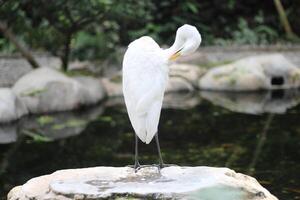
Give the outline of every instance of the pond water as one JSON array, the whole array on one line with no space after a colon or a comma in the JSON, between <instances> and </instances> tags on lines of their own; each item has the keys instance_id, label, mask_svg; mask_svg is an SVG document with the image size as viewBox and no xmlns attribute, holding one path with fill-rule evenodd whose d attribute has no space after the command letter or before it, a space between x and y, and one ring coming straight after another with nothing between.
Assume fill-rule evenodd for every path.
<instances>
[{"instance_id":1,"label":"pond water","mask_svg":"<svg viewBox=\"0 0 300 200\"><path fill-rule=\"evenodd\" d=\"M160 142L165 162L191 166L202 165L221 167L225 166L254 177L273 194L280 199L300 199L300 108L298 104L300 100L299 91L275 91L267 93L219 93L205 92L194 94L176 94L166 96L159 127ZM13 187L21 184L34 177L53 172L60 169L99 166L123 166L133 163L134 141L134 135L122 99L108 99L100 105L82 109L78 111L26 117L12 124L0 125L0 197L6 199L7 192ZM140 145L141 164L157 163L157 154L154 142L149 145Z\"/></svg>"}]
</instances>

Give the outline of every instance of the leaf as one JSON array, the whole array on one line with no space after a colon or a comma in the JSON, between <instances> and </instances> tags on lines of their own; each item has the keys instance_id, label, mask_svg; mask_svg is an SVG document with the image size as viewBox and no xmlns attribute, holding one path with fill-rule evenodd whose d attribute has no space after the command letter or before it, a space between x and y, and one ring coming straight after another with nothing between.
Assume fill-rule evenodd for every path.
<instances>
[{"instance_id":1,"label":"leaf","mask_svg":"<svg viewBox=\"0 0 300 200\"><path fill-rule=\"evenodd\" d=\"M186 5L189 9L191 11L195 14L199 13L198 12L198 9L196 5L197 4L189 3L191 2L186 2Z\"/></svg>"}]
</instances>

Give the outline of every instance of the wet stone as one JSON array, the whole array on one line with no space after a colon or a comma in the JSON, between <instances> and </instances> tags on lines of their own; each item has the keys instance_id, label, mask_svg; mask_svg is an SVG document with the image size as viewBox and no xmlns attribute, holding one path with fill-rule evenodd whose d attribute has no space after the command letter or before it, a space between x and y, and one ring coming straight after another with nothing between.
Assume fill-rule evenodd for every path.
<instances>
[{"instance_id":1,"label":"wet stone","mask_svg":"<svg viewBox=\"0 0 300 200\"><path fill-rule=\"evenodd\" d=\"M166 167L159 171L157 167L146 167L141 169L136 173L134 169L127 167L100 167L77 169L61 170L49 175L33 178L23 185L14 188L8 195L8 200L25 199L61 199L65 200L70 199L98 199L133 198L142 199L146 198L157 199L192 199L230 200L234 199L239 200L258 200L262 199L267 200L276 200L277 198L271 194L264 188L253 178L243 174L237 173L227 168L201 167Z\"/></svg>"}]
</instances>

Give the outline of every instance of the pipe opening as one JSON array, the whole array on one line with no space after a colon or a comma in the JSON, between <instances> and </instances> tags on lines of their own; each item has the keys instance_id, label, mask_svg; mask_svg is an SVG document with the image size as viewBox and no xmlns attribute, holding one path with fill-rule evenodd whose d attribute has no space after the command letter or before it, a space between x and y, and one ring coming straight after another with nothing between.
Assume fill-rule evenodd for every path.
<instances>
[{"instance_id":1,"label":"pipe opening","mask_svg":"<svg viewBox=\"0 0 300 200\"><path fill-rule=\"evenodd\" d=\"M283 85L284 83L284 78L282 76L278 76L276 77L272 77L271 80L271 84L274 85Z\"/></svg>"}]
</instances>

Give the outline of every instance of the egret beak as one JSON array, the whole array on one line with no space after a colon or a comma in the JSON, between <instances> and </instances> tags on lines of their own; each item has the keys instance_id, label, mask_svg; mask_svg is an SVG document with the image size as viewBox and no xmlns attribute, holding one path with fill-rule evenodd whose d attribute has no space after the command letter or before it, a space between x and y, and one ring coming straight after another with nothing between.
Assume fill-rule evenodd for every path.
<instances>
[{"instance_id":1,"label":"egret beak","mask_svg":"<svg viewBox=\"0 0 300 200\"><path fill-rule=\"evenodd\" d=\"M181 57L181 55L180 51L184 48L182 48L179 50L170 57L169 60L172 61L176 60L180 55Z\"/></svg>"}]
</instances>

